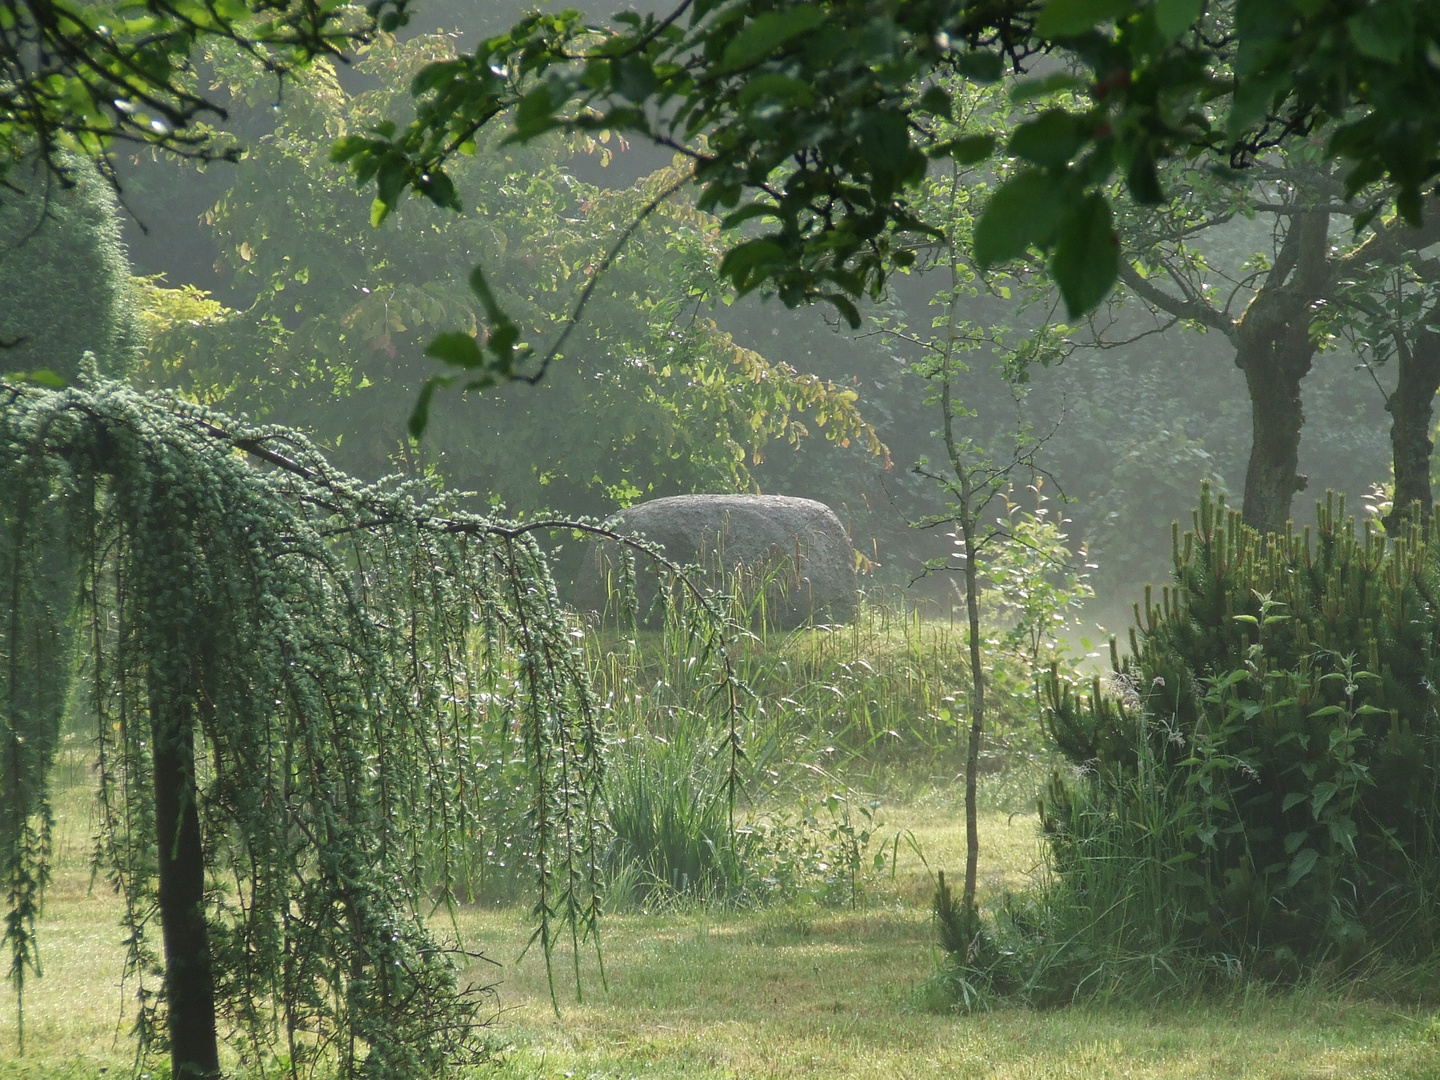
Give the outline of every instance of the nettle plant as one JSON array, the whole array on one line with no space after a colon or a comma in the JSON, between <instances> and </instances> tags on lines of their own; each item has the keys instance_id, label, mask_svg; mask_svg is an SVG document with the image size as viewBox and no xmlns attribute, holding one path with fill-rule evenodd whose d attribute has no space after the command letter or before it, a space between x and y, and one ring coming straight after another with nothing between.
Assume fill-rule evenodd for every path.
<instances>
[{"instance_id":1,"label":"nettle plant","mask_svg":"<svg viewBox=\"0 0 1440 1080\"><path fill-rule=\"evenodd\" d=\"M1121 891L1145 890L1148 910L1189 941L1216 952L1286 964L1309 957L1353 958L1376 949L1432 953L1436 946L1435 900L1440 893L1440 721L1437 717L1435 635L1440 613L1432 542L1437 522L1427 515L1392 543L1368 521L1360 531L1332 495L1319 508L1317 527L1262 538L1205 489L1190 533L1174 535L1175 580L1156 605L1148 589L1123 661L1112 644L1113 690L1105 690L1097 676L1088 693L1052 678L1048 719L1058 746L1077 768L1078 780L1053 783L1042 810L1060 878L1110 881ZM1106 875L1094 875L1090 862L1100 854L1115 861Z\"/></svg>"},{"instance_id":2,"label":"nettle plant","mask_svg":"<svg viewBox=\"0 0 1440 1080\"><path fill-rule=\"evenodd\" d=\"M558 601L536 532L561 525L625 539L584 523L511 524L460 513L412 484L362 485L336 472L293 430L253 427L176 400L94 381L58 392L0 382L0 573L6 598L0 637L0 855L7 906L3 936L22 1019L25 978L37 969L35 923L49 868L49 774L66 697L83 702L97 740L100 819L95 864L123 896L129 979L139 986L141 1047L168 1047L175 1078L218 1073L217 1034L228 1036L245 1064L273 1055L375 1077L421 1077L484 1052L485 999L462 984L467 954L435 937L423 916L466 891L493 786L483 781L497 745L526 764L511 800L522 802L535 889L536 938L548 958L557 941L575 948L595 932L600 909L602 708L590 691L578 627ZM722 687L731 679L722 644L696 652ZM735 737L735 693L715 695ZM77 671L86 691L68 693Z\"/></svg>"}]
</instances>

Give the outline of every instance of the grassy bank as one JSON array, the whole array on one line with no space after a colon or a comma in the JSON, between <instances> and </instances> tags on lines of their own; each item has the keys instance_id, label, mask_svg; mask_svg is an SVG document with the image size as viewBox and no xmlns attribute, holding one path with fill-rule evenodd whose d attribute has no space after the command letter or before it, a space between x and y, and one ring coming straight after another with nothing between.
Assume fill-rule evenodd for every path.
<instances>
[{"instance_id":1,"label":"grassy bank","mask_svg":"<svg viewBox=\"0 0 1440 1080\"><path fill-rule=\"evenodd\" d=\"M561 1016L552 1011L543 965L534 953L517 963L530 930L523 907L467 908L460 913L460 930L499 965L478 964L470 974L499 984L496 1038L506 1046L501 1075L509 1080L651 1077L1020 1078L1339 1077L1440 1077L1440 1022L1429 1009L1367 996L1364 988L1311 985L1281 992L1242 983L1229 995L1198 1001L1167 1001L1148 1009L1086 1007L1041 1011L1007 1007L969 1016L927 1012L922 986L936 968L928 917L929 871L904 843L894 873L874 881L858 910L801 905L720 914L695 907L609 918L604 943L608 988L603 990L592 958L583 966L585 1000L578 1004L567 971L559 969ZM134 1066L125 1014L135 985L120 986L119 905L100 882L89 888L87 806L78 788L61 805L59 871L49 893L42 935L45 974L26 993L27 1055L16 1055L14 1003L0 1009L0 1078L74 1078L126 1073ZM1026 884L1038 860L1034 816L992 811L983 816L982 890L990 897ZM909 829L931 867L959 867L964 836L952 807L934 802L883 812L882 832Z\"/></svg>"}]
</instances>

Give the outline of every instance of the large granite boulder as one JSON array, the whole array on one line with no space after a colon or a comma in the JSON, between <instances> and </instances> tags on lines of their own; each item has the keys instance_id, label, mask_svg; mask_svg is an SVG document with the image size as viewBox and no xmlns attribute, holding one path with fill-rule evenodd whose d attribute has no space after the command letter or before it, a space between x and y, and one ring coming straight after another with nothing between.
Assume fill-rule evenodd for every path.
<instances>
[{"instance_id":1,"label":"large granite boulder","mask_svg":"<svg viewBox=\"0 0 1440 1080\"><path fill-rule=\"evenodd\" d=\"M857 600L855 551L842 524L826 504L803 498L751 495L688 495L651 500L631 507L613 516L606 525L620 532L637 534L663 549L667 557L677 563L701 568L703 585L714 592L737 593L749 604L764 589L764 603L754 605L756 616L763 609L766 624L784 630L808 624L846 622L853 616ZM615 553L611 545L597 545L582 584L582 602L591 607L602 606L605 591L600 582L615 579ZM655 594L655 575L643 566L643 558L638 564L642 607L649 607Z\"/></svg>"}]
</instances>

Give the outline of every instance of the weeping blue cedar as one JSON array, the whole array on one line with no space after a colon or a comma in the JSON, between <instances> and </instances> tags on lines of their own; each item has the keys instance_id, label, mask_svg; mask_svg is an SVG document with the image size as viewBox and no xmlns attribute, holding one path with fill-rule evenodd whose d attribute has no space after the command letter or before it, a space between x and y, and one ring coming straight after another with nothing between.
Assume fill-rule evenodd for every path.
<instances>
[{"instance_id":1,"label":"weeping blue cedar","mask_svg":"<svg viewBox=\"0 0 1440 1080\"><path fill-rule=\"evenodd\" d=\"M457 984L460 955L434 938L421 916L463 889L488 734L515 735L528 760L527 812L536 885L536 936L547 958L562 935L577 950L598 931L601 828L597 807L603 760L600 716L576 644L579 629L559 601L535 530L545 527L599 528L561 521L515 526L464 514L399 480L368 487L333 471L299 433L248 425L169 399L99 382L57 392L0 384L0 567L6 598L0 652L5 676L0 711L0 861L5 873L10 977L21 1004L26 973L36 972L35 920L46 875L50 824L46 780L72 672L79 670L99 756L101 835L96 858L125 898L129 973L139 984L141 1041L169 1048L175 1077L216 1073L216 1033L235 1032L252 1057L282 1052L297 1066L329 1045L344 1073L416 1078L484 1053L482 997ZM732 680L723 647L705 647L722 683Z\"/></svg>"}]
</instances>

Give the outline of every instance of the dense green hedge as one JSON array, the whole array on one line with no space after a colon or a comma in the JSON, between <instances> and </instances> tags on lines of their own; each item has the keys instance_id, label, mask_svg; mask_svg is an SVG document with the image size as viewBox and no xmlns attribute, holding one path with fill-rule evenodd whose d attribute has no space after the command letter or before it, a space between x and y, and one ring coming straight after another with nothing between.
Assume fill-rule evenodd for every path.
<instances>
[{"instance_id":1,"label":"dense green hedge","mask_svg":"<svg viewBox=\"0 0 1440 1080\"><path fill-rule=\"evenodd\" d=\"M20 169L9 178L21 190L0 189L0 340L10 345L0 352L0 372L48 370L72 382L84 351L95 352L101 375L121 378L129 371L142 340L130 284L129 265L122 243L116 198L107 183L88 162L73 161L67 184L35 167Z\"/></svg>"},{"instance_id":2,"label":"dense green hedge","mask_svg":"<svg viewBox=\"0 0 1440 1080\"><path fill-rule=\"evenodd\" d=\"M1059 873L1094 880L1094 859L1121 859L1131 890L1142 879L1148 900L1178 919L1183 939L1232 956L1355 956L1375 948L1434 951L1440 885L1440 722L1437 718L1437 583L1433 519L1391 542L1369 521L1359 531L1332 497L1320 509L1317 528L1263 540L1206 490L1192 532L1174 537L1176 585L1163 589L1158 606L1148 589L1126 659L1111 651L1115 669L1109 689L1097 677L1087 692L1053 679L1048 723L1059 746L1076 769L1056 779L1044 802L1044 819Z\"/></svg>"}]
</instances>

